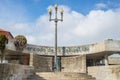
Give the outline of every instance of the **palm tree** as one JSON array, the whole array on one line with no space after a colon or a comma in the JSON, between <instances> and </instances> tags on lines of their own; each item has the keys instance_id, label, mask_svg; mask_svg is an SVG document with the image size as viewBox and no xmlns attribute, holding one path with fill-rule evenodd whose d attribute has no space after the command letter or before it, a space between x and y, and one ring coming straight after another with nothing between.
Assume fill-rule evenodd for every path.
<instances>
[{"instance_id":1,"label":"palm tree","mask_svg":"<svg viewBox=\"0 0 120 80\"><path fill-rule=\"evenodd\" d=\"M4 52L7 42L8 44L8 40L5 35L1 34L0 35L0 45L1 57L1 64L3 61L4 56L5 58L4 54Z\"/></svg>"},{"instance_id":2,"label":"palm tree","mask_svg":"<svg viewBox=\"0 0 120 80\"><path fill-rule=\"evenodd\" d=\"M27 41L26 37L22 35L19 35L15 37L14 40L14 44L16 48L17 51L21 53L26 46L27 42ZM22 56L21 54L20 64L23 64L22 57Z\"/></svg>"}]
</instances>

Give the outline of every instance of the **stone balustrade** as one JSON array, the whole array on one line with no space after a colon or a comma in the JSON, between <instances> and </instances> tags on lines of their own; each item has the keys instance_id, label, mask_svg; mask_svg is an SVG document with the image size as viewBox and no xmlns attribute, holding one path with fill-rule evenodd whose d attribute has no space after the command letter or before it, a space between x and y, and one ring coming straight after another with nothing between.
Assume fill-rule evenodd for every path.
<instances>
[{"instance_id":1,"label":"stone balustrade","mask_svg":"<svg viewBox=\"0 0 120 80\"><path fill-rule=\"evenodd\" d=\"M97 53L105 51L112 51L119 52L120 50L120 41L114 40L105 40L105 41L97 43L85 45L77 46L68 46L58 47L57 51L59 56L68 55L75 55L88 54ZM23 50L23 53L32 53L42 55L54 55L54 47L46 46L39 46L35 45L27 44L26 48ZM8 51L9 50L11 50L15 51L15 47L12 40L11 40L7 46Z\"/></svg>"}]
</instances>

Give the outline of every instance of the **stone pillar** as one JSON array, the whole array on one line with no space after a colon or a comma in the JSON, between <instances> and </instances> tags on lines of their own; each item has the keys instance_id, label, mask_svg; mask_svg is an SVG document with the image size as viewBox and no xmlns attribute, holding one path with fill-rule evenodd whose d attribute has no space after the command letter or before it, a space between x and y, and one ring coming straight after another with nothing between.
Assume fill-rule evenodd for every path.
<instances>
[{"instance_id":1,"label":"stone pillar","mask_svg":"<svg viewBox=\"0 0 120 80\"><path fill-rule=\"evenodd\" d=\"M107 53L104 57L105 59L105 66L109 65L108 57Z\"/></svg>"},{"instance_id":2,"label":"stone pillar","mask_svg":"<svg viewBox=\"0 0 120 80\"><path fill-rule=\"evenodd\" d=\"M30 53L30 55L29 66L32 66L33 68L33 53Z\"/></svg>"}]
</instances>

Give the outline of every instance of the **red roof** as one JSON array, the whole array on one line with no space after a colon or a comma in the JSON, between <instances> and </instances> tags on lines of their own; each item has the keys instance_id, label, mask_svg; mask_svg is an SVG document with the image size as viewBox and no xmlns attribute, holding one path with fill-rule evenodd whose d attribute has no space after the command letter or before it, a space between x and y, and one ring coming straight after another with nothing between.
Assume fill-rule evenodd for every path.
<instances>
[{"instance_id":1,"label":"red roof","mask_svg":"<svg viewBox=\"0 0 120 80\"><path fill-rule=\"evenodd\" d=\"M6 31L2 29L0 29L0 34L3 34L4 35L9 39L13 38L12 34L8 31Z\"/></svg>"}]
</instances>

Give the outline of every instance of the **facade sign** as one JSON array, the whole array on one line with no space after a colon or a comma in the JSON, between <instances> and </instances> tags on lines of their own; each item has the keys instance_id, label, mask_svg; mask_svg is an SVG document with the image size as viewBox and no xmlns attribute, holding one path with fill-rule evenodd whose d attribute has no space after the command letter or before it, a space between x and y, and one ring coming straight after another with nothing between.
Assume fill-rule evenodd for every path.
<instances>
[{"instance_id":1,"label":"facade sign","mask_svg":"<svg viewBox=\"0 0 120 80\"><path fill-rule=\"evenodd\" d=\"M84 45L86 46L79 46L65 47L58 47L57 51L58 55L69 55L67 54L71 55L83 53L85 53L89 52L89 45ZM28 45L26 48L28 52L33 53L39 54L42 55L54 55L54 47L38 46L40 47L36 46Z\"/></svg>"}]
</instances>

